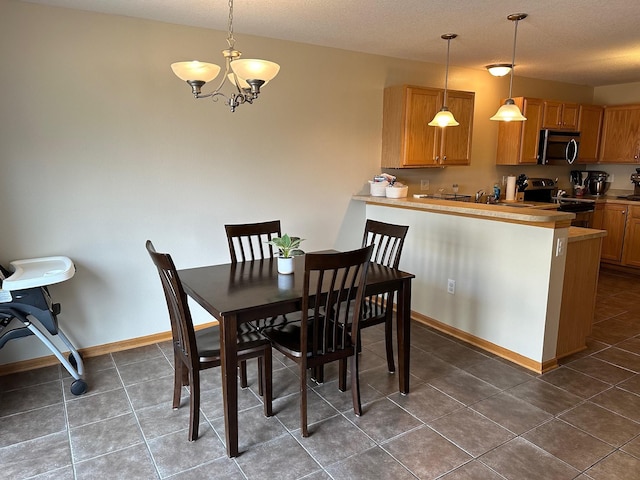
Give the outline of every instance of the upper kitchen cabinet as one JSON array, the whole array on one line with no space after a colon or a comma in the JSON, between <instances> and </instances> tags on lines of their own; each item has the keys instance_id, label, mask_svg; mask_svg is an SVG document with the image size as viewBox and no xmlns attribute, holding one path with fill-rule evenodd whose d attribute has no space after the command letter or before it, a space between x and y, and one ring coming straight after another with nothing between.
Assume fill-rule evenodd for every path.
<instances>
[{"instance_id":1,"label":"upper kitchen cabinet","mask_svg":"<svg viewBox=\"0 0 640 480\"><path fill-rule=\"evenodd\" d=\"M577 163L596 163L598 160L598 155L600 144L600 137L602 125L604 108L596 105L580 105L578 123L578 130L580 133L580 142Z\"/></svg>"},{"instance_id":2,"label":"upper kitchen cabinet","mask_svg":"<svg viewBox=\"0 0 640 480\"><path fill-rule=\"evenodd\" d=\"M544 102L539 99L517 97L513 100L527 119L526 121L499 122L498 133L498 142L496 164L505 165L537 164L538 160L539 137L542 124Z\"/></svg>"},{"instance_id":3,"label":"upper kitchen cabinet","mask_svg":"<svg viewBox=\"0 0 640 480\"><path fill-rule=\"evenodd\" d=\"M447 106L459 123L459 126L442 128L427 125L442 107L444 98L444 90L403 85L386 88L384 92L382 145L381 167L389 168L439 167L449 165L466 165L470 164L471 141L475 93L447 90Z\"/></svg>"},{"instance_id":4,"label":"upper kitchen cabinet","mask_svg":"<svg viewBox=\"0 0 640 480\"><path fill-rule=\"evenodd\" d=\"M544 100L544 110L542 124L542 128L547 129L558 129L577 130L578 126L579 108L579 104L556 102L558 101Z\"/></svg>"},{"instance_id":5,"label":"upper kitchen cabinet","mask_svg":"<svg viewBox=\"0 0 640 480\"><path fill-rule=\"evenodd\" d=\"M622 106L613 106L605 108L601 139L600 162L605 163L636 163L640 162L640 105L624 105Z\"/></svg>"}]
</instances>

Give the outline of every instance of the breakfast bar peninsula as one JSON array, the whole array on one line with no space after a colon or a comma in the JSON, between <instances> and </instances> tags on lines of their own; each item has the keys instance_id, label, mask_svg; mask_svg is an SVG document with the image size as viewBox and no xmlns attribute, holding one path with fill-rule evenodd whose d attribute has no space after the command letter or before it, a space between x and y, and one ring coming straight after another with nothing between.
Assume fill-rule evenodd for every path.
<instances>
[{"instance_id":1,"label":"breakfast bar peninsula","mask_svg":"<svg viewBox=\"0 0 640 480\"><path fill-rule=\"evenodd\" d=\"M400 269L414 272L412 318L459 338L536 372L546 372L556 367L558 359L586 348L586 336L590 333L594 310L602 238L606 231L569 226L575 214L546 209L480 204L433 199L391 198L357 195L351 198L362 210L362 217L409 226Z\"/></svg>"}]
</instances>

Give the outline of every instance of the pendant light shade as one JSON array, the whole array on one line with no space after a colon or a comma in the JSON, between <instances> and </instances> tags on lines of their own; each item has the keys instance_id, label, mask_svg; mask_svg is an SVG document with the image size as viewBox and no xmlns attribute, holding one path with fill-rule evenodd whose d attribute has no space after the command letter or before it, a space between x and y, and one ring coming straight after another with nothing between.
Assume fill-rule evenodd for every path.
<instances>
[{"instance_id":1,"label":"pendant light shade","mask_svg":"<svg viewBox=\"0 0 640 480\"><path fill-rule=\"evenodd\" d=\"M501 63L499 64L492 64L485 67L492 76L500 77L505 76L510 73L513 65L505 63Z\"/></svg>"},{"instance_id":2,"label":"pendant light shade","mask_svg":"<svg viewBox=\"0 0 640 480\"><path fill-rule=\"evenodd\" d=\"M524 121L527 119L522 114L512 97L512 90L515 65L515 58L518 22L529 15L525 13L514 14L508 15L508 20L515 22L513 49L513 53L511 67L511 73L509 91L509 97L490 120L499 121Z\"/></svg>"},{"instance_id":3,"label":"pendant light shade","mask_svg":"<svg viewBox=\"0 0 640 480\"><path fill-rule=\"evenodd\" d=\"M449 57L450 41L458 36L455 34L451 33L449 34L444 34L440 37L447 41L447 54L445 76L445 85L443 101L443 105L441 109L434 117L432 121L427 124L430 126L442 127L457 126L460 124L455 119L453 115L449 110L447 106L447 93L448 79Z\"/></svg>"}]
</instances>

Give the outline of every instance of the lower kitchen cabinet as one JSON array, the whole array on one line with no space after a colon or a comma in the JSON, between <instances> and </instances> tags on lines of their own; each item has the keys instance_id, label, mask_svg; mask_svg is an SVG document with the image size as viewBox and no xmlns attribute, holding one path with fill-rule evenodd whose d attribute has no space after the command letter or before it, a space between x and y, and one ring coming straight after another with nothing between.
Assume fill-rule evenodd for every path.
<instances>
[{"instance_id":1,"label":"lower kitchen cabinet","mask_svg":"<svg viewBox=\"0 0 640 480\"><path fill-rule=\"evenodd\" d=\"M640 267L640 206L621 204L606 204L597 204L593 224L594 228L607 230L607 235L603 240L601 260L607 263L635 267Z\"/></svg>"}]
</instances>

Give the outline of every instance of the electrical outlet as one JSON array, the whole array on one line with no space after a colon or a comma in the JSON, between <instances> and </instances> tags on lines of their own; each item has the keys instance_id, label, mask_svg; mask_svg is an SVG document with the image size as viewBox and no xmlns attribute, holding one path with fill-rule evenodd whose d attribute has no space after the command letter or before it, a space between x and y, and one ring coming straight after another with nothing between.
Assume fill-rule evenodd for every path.
<instances>
[{"instance_id":1,"label":"electrical outlet","mask_svg":"<svg viewBox=\"0 0 640 480\"><path fill-rule=\"evenodd\" d=\"M455 294L455 280L451 279L448 279L447 288L447 292L450 294Z\"/></svg>"},{"instance_id":2,"label":"electrical outlet","mask_svg":"<svg viewBox=\"0 0 640 480\"><path fill-rule=\"evenodd\" d=\"M422 179L421 182L420 187L421 191L428 191L430 186L430 182L429 179Z\"/></svg>"},{"instance_id":3,"label":"electrical outlet","mask_svg":"<svg viewBox=\"0 0 640 480\"><path fill-rule=\"evenodd\" d=\"M556 255L557 257L562 256L565 254L565 247L566 239L564 238L558 238L557 241L556 251Z\"/></svg>"}]
</instances>

